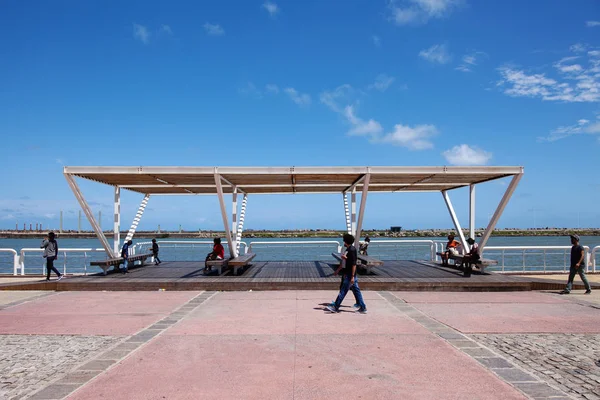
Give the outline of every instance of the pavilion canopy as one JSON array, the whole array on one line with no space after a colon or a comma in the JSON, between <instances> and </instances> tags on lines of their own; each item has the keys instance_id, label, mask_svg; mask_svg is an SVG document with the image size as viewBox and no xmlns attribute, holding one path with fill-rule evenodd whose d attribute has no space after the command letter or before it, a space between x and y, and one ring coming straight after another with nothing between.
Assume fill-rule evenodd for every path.
<instances>
[{"instance_id":1,"label":"pavilion canopy","mask_svg":"<svg viewBox=\"0 0 600 400\"><path fill-rule=\"evenodd\" d=\"M303 193L341 193L354 188L358 191L362 190L362 178L370 173L369 192L436 192L454 189L523 173L523 167L507 166L430 167L399 166L373 167L173 167L158 166L140 167L77 166L64 168L65 174L119 187L144 194L159 195L188 195L217 194L216 177L220 177L224 193L232 193L234 186L240 192L250 194Z\"/></svg>"}]
</instances>

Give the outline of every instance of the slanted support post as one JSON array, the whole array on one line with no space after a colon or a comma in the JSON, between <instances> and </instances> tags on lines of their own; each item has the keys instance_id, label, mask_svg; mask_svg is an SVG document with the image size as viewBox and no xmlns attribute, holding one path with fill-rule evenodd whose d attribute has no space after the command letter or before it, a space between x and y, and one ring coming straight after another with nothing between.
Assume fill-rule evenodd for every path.
<instances>
[{"instance_id":1,"label":"slanted support post","mask_svg":"<svg viewBox=\"0 0 600 400\"><path fill-rule=\"evenodd\" d=\"M109 257L114 257L118 252L113 253L109 243L106 237L102 231L98 223L94 217L90 207L89 206L77 184L73 176L69 174L63 173L66 179L92 227L97 236L106 252Z\"/></svg>"},{"instance_id":2,"label":"slanted support post","mask_svg":"<svg viewBox=\"0 0 600 400\"><path fill-rule=\"evenodd\" d=\"M448 194L447 191L442 191L442 194L453 222L456 231L459 236L461 244L462 244L463 254L469 249L468 245L461 227L455 212Z\"/></svg>"},{"instance_id":3,"label":"slanted support post","mask_svg":"<svg viewBox=\"0 0 600 400\"><path fill-rule=\"evenodd\" d=\"M513 194L521 178L522 178L523 172L519 174L514 175L502 198L487 227L480 241L479 246L480 254L482 254L485 247L489 238L505 208Z\"/></svg>"},{"instance_id":4,"label":"slanted support post","mask_svg":"<svg viewBox=\"0 0 600 400\"><path fill-rule=\"evenodd\" d=\"M239 253L238 247L237 244L237 193L237 186L234 186L232 196L232 218L231 229L233 241L234 248L235 248L237 253Z\"/></svg>"},{"instance_id":5,"label":"slanted support post","mask_svg":"<svg viewBox=\"0 0 600 400\"><path fill-rule=\"evenodd\" d=\"M125 243L126 242L132 239L136 231L144 212L150 197L150 194L146 194L143 199L133 220L131 226L125 239Z\"/></svg>"},{"instance_id":6,"label":"slanted support post","mask_svg":"<svg viewBox=\"0 0 600 400\"><path fill-rule=\"evenodd\" d=\"M222 216L226 237L231 259L237 256L236 248L234 246L232 238L231 231L229 228L228 218L227 216L224 198L222 186L221 177L218 171L215 167L214 177Z\"/></svg>"},{"instance_id":7,"label":"slanted support post","mask_svg":"<svg viewBox=\"0 0 600 400\"><path fill-rule=\"evenodd\" d=\"M246 209L247 201L247 195L248 194L244 193L241 206L240 213L239 221L237 230L236 241L236 249L238 255L241 244L241 241L244 223Z\"/></svg>"},{"instance_id":8,"label":"slanted support post","mask_svg":"<svg viewBox=\"0 0 600 400\"><path fill-rule=\"evenodd\" d=\"M353 188L351 194L351 233L352 235L356 235L357 230L356 232L357 227L356 222L356 188ZM362 198L361 200L361 205L362 203Z\"/></svg>"},{"instance_id":9,"label":"slanted support post","mask_svg":"<svg viewBox=\"0 0 600 400\"><path fill-rule=\"evenodd\" d=\"M350 234L352 233L352 229L351 225L349 209L347 197L347 193L343 192L345 193L342 193L343 199L344 209L345 213L346 231Z\"/></svg>"},{"instance_id":10,"label":"slanted support post","mask_svg":"<svg viewBox=\"0 0 600 400\"><path fill-rule=\"evenodd\" d=\"M355 232L355 242L354 244L357 250L358 251L361 232L363 223L364 215L366 204L370 179L370 172L365 175L363 182L363 185L359 213L358 217L358 221ZM354 190L353 193L354 196Z\"/></svg>"},{"instance_id":11,"label":"slanted support post","mask_svg":"<svg viewBox=\"0 0 600 400\"><path fill-rule=\"evenodd\" d=\"M475 239L475 214L475 184L471 184L469 187L469 237Z\"/></svg>"},{"instance_id":12,"label":"slanted support post","mask_svg":"<svg viewBox=\"0 0 600 400\"><path fill-rule=\"evenodd\" d=\"M115 257L119 256L120 236L120 196L121 188L115 185L114 196L114 214L113 237L113 248Z\"/></svg>"}]
</instances>

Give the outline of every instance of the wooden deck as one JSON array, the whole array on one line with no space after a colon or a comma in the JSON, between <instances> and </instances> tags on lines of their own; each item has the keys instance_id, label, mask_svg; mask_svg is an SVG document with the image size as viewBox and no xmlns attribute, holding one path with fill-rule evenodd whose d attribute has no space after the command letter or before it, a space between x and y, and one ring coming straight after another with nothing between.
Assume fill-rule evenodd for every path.
<instances>
[{"instance_id":1,"label":"wooden deck","mask_svg":"<svg viewBox=\"0 0 600 400\"><path fill-rule=\"evenodd\" d=\"M171 290L338 290L340 279L332 274L338 264L317 261L311 262L299 261L297 262L256 262L239 276L223 275L224 276L204 275L202 262L164 262L159 266L150 265L131 269L129 274L110 273L105 277L101 273L85 276L69 277L59 282L45 282L41 277L39 282L19 282L0 285L0 290L28 290L91 291L108 290L112 291ZM464 277L461 271L425 261L386 261L383 267L374 268L370 275L359 275L359 284L363 290L465 291L512 291L535 290L558 290L564 288L564 283L490 273L480 274L475 273L469 278Z\"/></svg>"}]
</instances>

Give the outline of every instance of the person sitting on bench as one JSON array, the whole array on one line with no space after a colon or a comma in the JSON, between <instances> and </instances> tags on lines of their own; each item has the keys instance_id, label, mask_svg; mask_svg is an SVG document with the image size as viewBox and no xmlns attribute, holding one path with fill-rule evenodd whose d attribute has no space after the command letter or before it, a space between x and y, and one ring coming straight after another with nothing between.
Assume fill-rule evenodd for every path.
<instances>
[{"instance_id":1,"label":"person sitting on bench","mask_svg":"<svg viewBox=\"0 0 600 400\"><path fill-rule=\"evenodd\" d=\"M471 246L471 250L463 256L462 265L464 265L466 271L470 273L472 270L472 264L477 263L481 259L479 251L478 245L473 238L468 238L467 243Z\"/></svg>"},{"instance_id":2,"label":"person sitting on bench","mask_svg":"<svg viewBox=\"0 0 600 400\"><path fill-rule=\"evenodd\" d=\"M368 255L367 250L370 243L370 239L368 235L365 237L365 241L359 245L359 254L364 255Z\"/></svg>"},{"instance_id":3,"label":"person sitting on bench","mask_svg":"<svg viewBox=\"0 0 600 400\"><path fill-rule=\"evenodd\" d=\"M207 264L207 261L212 260L223 260L224 258L224 248L221 244L221 239L219 238L214 238L214 240L213 251L206 256L205 262L205 266L204 270L205 272L213 270L212 269L212 267Z\"/></svg>"},{"instance_id":4,"label":"person sitting on bench","mask_svg":"<svg viewBox=\"0 0 600 400\"><path fill-rule=\"evenodd\" d=\"M442 259L442 265L444 266L448 266L448 264L449 254L456 255L458 254L458 248L460 244L458 241L454 240L455 236L451 233L448 237L448 241L446 247L446 251L442 253L441 257Z\"/></svg>"}]
</instances>

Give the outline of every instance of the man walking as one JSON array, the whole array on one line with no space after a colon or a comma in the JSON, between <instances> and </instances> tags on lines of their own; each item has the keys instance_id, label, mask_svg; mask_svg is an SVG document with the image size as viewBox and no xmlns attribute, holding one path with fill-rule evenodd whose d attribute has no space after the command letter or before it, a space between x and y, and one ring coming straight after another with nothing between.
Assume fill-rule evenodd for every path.
<instances>
[{"instance_id":1,"label":"man walking","mask_svg":"<svg viewBox=\"0 0 600 400\"><path fill-rule=\"evenodd\" d=\"M121 252L121 256L123 259L123 269L122 273L124 274L128 274L128 266L129 262L128 258L129 254L129 248L132 244L132 240L128 240L130 241L125 242L122 248Z\"/></svg>"},{"instance_id":2,"label":"man walking","mask_svg":"<svg viewBox=\"0 0 600 400\"><path fill-rule=\"evenodd\" d=\"M159 246L156 241L156 239L152 239L152 247L149 249L152 251L155 264L156 265L160 264L161 262L159 258L158 257L159 250Z\"/></svg>"},{"instance_id":3,"label":"man walking","mask_svg":"<svg viewBox=\"0 0 600 400\"><path fill-rule=\"evenodd\" d=\"M357 258L357 251L353 244L355 239L351 234L344 234L343 239L347 251L342 257L345 261L345 266L342 271L343 276L341 288L334 305L329 305L325 308L333 313L337 313L349 289L352 290L357 304L359 305L358 311L363 314L367 313L367 309L362 297L360 289L358 285L358 277L356 276Z\"/></svg>"},{"instance_id":4,"label":"man walking","mask_svg":"<svg viewBox=\"0 0 600 400\"><path fill-rule=\"evenodd\" d=\"M60 281L64 276L54 267L53 262L57 259L58 251L58 245L55 236L54 232L49 232L47 239L44 239L40 247L44 249L43 256L46 260L47 272L47 276L46 281L50 280L51 271L53 270L58 277L57 281Z\"/></svg>"},{"instance_id":5,"label":"man walking","mask_svg":"<svg viewBox=\"0 0 600 400\"><path fill-rule=\"evenodd\" d=\"M586 290L585 294L591 294L591 288L585 274L585 253L583 247L579 243L580 237L575 234L570 236L572 246L571 250L570 267L570 271L566 288L560 294L568 294L571 292L574 279L575 275L578 274L583 282Z\"/></svg>"}]
</instances>

